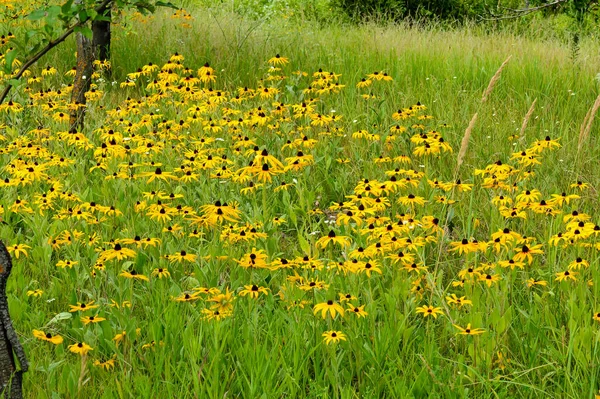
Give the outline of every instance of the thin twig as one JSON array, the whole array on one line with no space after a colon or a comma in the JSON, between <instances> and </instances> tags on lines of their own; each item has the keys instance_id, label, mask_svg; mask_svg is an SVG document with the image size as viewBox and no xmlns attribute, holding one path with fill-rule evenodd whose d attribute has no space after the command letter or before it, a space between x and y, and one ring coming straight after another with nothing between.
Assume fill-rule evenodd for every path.
<instances>
[{"instance_id":1,"label":"thin twig","mask_svg":"<svg viewBox=\"0 0 600 399\"><path fill-rule=\"evenodd\" d=\"M493 21L520 18L524 16L545 8L557 5L565 2L569 0L555 0L555 1L538 6L524 9L515 9L505 8L514 14L508 15L496 15L490 12L493 18L480 17L480 19L488 21Z\"/></svg>"}]
</instances>

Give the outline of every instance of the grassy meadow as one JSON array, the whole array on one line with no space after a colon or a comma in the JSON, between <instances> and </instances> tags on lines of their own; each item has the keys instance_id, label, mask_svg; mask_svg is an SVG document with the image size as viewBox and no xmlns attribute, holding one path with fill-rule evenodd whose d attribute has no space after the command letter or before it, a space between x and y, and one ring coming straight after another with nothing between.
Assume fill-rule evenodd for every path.
<instances>
[{"instance_id":1,"label":"grassy meadow","mask_svg":"<svg viewBox=\"0 0 600 399\"><path fill-rule=\"evenodd\" d=\"M0 237L12 253L14 266L7 292L12 320L31 363L23 383L27 398L595 398L600 388L600 282L598 224L599 99L600 46L597 37L583 37L576 55L567 43L536 26L518 34L474 25L443 29L439 26L323 23L284 16L262 23L222 9L190 7L186 13L161 10L153 16L125 15L114 29L111 66L98 65L83 131L67 132L75 43L71 39L43 58L0 110Z\"/></svg>"}]
</instances>

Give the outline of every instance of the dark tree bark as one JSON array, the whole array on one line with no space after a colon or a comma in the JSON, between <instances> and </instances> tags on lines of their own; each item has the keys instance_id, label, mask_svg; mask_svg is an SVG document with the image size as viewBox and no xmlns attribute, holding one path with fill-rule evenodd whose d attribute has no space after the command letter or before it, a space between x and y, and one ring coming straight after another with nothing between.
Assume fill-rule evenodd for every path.
<instances>
[{"instance_id":1,"label":"dark tree bark","mask_svg":"<svg viewBox=\"0 0 600 399\"><path fill-rule=\"evenodd\" d=\"M85 93L90 90L91 81L91 77L93 70L94 55L92 41L80 33L77 33L76 39L77 45L77 57L76 74L71 97L71 102L76 107L71 111L70 118L70 131L75 131L79 128L83 128L86 100Z\"/></svg>"},{"instance_id":2,"label":"dark tree bark","mask_svg":"<svg viewBox=\"0 0 600 399\"><path fill-rule=\"evenodd\" d=\"M109 59L110 57L111 28L110 21L94 21L92 24L93 40L94 54L97 60L104 61ZM110 9L104 11L106 17L110 19L111 15Z\"/></svg>"},{"instance_id":3,"label":"dark tree bark","mask_svg":"<svg viewBox=\"0 0 600 399\"><path fill-rule=\"evenodd\" d=\"M22 373L28 371L28 364L25 353L13 328L9 313L6 291L7 280L11 272L12 266L12 262L9 254L4 244L0 240L0 397L11 399L22 399ZM22 370L16 370L15 353Z\"/></svg>"},{"instance_id":4,"label":"dark tree bark","mask_svg":"<svg viewBox=\"0 0 600 399\"><path fill-rule=\"evenodd\" d=\"M70 113L70 130L75 131L84 127L84 120L86 100L85 93L90 89L91 81L91 76L94 70L93 65L95 60L105 61L109 59L110 55L110 44L111 38L110 21L92 21L92 40L77 32L77 69L71 98L71 102L76 108ZM105 6L97 11L110 19L111 13L110 8Z\"/></svg>"}]
</instances>

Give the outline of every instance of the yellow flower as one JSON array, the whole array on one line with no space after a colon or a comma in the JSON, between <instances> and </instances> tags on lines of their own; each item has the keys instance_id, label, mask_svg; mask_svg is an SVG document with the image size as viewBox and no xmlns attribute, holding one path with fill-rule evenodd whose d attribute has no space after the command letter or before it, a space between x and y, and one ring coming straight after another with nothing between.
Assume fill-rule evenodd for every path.
<instances>
[{"instance_id":1,"label":"yellow flower","mask_svg":"<svg viewBox=\"0 0 600 399\"><path fill-rule=\"evenodd\" d=\"M327 236L323 237L316 241L316 246L324 249L331 243L336 243L343 247L350 245L350 237L344 236L336 236L336 234L332 229Z\"/></svg>"},{"instance_id":2,"label":"yellow flower","mask_svg":"<svg viewBox=\"0 0 600 399\"><path fill-rule=\"evenodd\" d=\"M126 335L126 331L122 331L121 333L116 334L114 338L112 340L116 342L114 343L118 346L119 343L124 339Z\"/></svg>"},{"instance_id":3,"label":"yellow flower","mask_svg":"<svg viewBox=\"0 0 600 399\"><path fill-rule=\"evenodd\" d=\"M587 260L583 259L580 256L573 261L569 263L568 268L571 270L577 270L583 267L587 268L589 267L589 263Z\"/></svg>"},{"instance_id":4,"label":"yellow flower","mask_svg":"<svg viewBox=\"0 0 600 399\"><path fill-rule=\"evenodd\" d=\"M100 306L98 305L94 305L95 300L88 303L77 303L77 305L70 305L69 304L70 308L69 312L86 311L92 309L98 308Z\"/></svg>"},{"instance_id":5,"label":"yellow flower","mask_svg":"<svg viewBox=\"0 0 600 399\"><path fill-rule=\"evenodd\" d=\"M44 333L43 331L39 330L33 330L33 336L41 340L43 340L51 343L57 345L63 342L63 338L59 335L56 335L52 336L52 334L48 333Z\"/></svg>"},{"instance_id":6,"label":"yellow flower","mask_svg":"<svg viewBox=\"0 0 600 399\"><path fill-rule=\"evenodd\" d=\"M118 243L116 243L113 248L105 251L101 253L100 258L103 260L109 260L113 259L122 260L126 258L132 258L136 256L136 252L131 249L123 247Z\"/></svg>"},{"instance_id":7,"label":"yellow flower","mask_svg":"<svg viewBox=\"0 0 600 399\"><path fill-rule=\"evenodd\" d=\"M513 259L516 261L523 261L527 258L528 263L531 264L533 263L533 254L543 254L542 245L538 244L531 247L526 246L528 245L523 245L520 249L518 253L514 255Z\"/></svg>"},{"instance_id":8,"label":"yellow flower","mask_svg":"<svg viewBox=\"0 0 600 399\"><path fill-rule=\"evenodd\" d=\"M279 54L275 54L277 55L268 60L268 62L269 64L277 66L278 65L284 65L288 63L289 63L289 59L285 57L280 56Z\"/></svg>"},{"instance_id":9,"label":"yellow flower","mask_svg":"<svg viewBox=\"0 0 600 399\"><path fill-rule=\"evenodd\" d=\"M103 362L98 361L100 360L94 360L96 361L92 364L97 367L102 368L107 371L115 366L116 354L111 358Z\"/></svg>"},{"instance_id":10,"label":"yellow flower","mask_svg":"<svg viewBox=\"0 0 600 399\"><path fill-rule=\"evenodd\" d=\"M527 287L529 287L529 288L536 285L543 286L547 286L547 282L543 280L536 280L533 278L529 278L526 283Z\"/></svg>"},{"instance_id":11,"label":"yellow flower","mask_svg":"<svg viewBox=\"0 0 600 399\"><path fill-rule=\"evenodd\" d=\"M23 244L17 244L9 246L8 245L7 249L9 253L13 254L16 259L19 259L20 255L22 254L26 256L27 258L28 254L26 250L26 249L30 249L31 247L27 245Z\"/></svg>"},{"instance_id":12,"label":"yellow flower","mask_svg":"<svg viewBox=\"0 0 600 399\"><path fill-rule=\"evenodd\" d=\"M417 307L416 310L417 313L422 313L424 318L431 315L436 319L439 314L443 314L442 308L440 307L434 307L430 305L424 305L426 306Z\"/></svg>"},{"instance_id":13,"label":"yellow flower","mask_svg":"<svg viewBox=\"0 0 600 399\"><path fill-rule=\"evenodd\" d=\"M328 300L327 302L320 303L314 306L313 311L315 315L320 311L323 319L327 317L328 312L333 319L339 313L343 317L345 312L343 307L332 300Z\"/></svg>"},{"instance_id":14,"label":"yellow flower","mask_svg":"<svg viewBox=\"0 0 600 399\"><path fill-rule=\"evenodd\" d=\"M161 280L164 276L165 278L170 276L170 273L167 268L156 268L152 271L151 275L155 277L158 276Z\"/></svg>"},{"instance_id":15,"label":"yellow flower","mask_svg":"<svg viewBox=\"0 0 600 399\"><path fill-rule=\"evenodd\" d=\"M481 281L485 283L488 287L490 287L495 283L501 280L500 276L496 274L481 274L479 277L479 281Z\"/></svg>"},{"instance_id":16,"label":"yellow flower","mask_svg":"<svg viewBox=\"0 0 600 399\"><path fill-rule=\"evenodd\" d=\"M360 318L368 316L368 314L364 309L364 305L362 306L354 306L350 304L349 305L349 309L348 307L347 311L352 313L356 315L356 316Z\"/></svg>"},{"instance_id":17,"label":"yellow flower","mask_svg":"<svg viewBox=\"0 0 600 399\"><path fill-rule=\"evenodd\" d=\"M36 289L34 290L30 290L26 292L27 296L29 296L40 297L43 293L44 291L40 289Z\"/></svg>"},{"instance_id":18,"label":"yellow flower","mask_svg":"<svg viewBox=\"0 0 600 399\"><path fill-rule=\"evenodd\" d=\"M324 342L327 344L333 343L337 343L341 340L345 341L347 340L345 334L340 331L336 331L330 330L332 331L327 331L322 334L324 338Z\"/></svg>"},{"instance_id":19,"label":"yellow flower","mask_svg":"<svg viewBox=\"0 0 600 399\"><path fill-rule=\"evenodd\" d=\"M461 307L465 305L472 305L472 301L467 299L463 296L459 298L456 294L451 294L451 296L446 296L446 300L448 304L453 304L457 305Z\"/></svg>"},{"instance_id":20,"label":"yellow flower","mask_svg":"<svg viewBox=\"0 0 600 399\"><path fill-rule=\"evenodd\" d=\"M457 334L464 335L477 335L481 334L485 332L485 330L480 328L471 328L471 323L467 324L466 328L463 328L455 324L453 324L454 326L460 330Z\"/></svg>"},{"instance_id":21,"label":"yellow flower","mask_svg":"<svg viewBox=\"0 0 600 399\"><path fill-rule=\"evenodd\" d=\"M138 274L134 269L130 272L126 270L124 270L118 275L129 279L134 279L144 281L149 281L148 277L142 274Z\"/></svg>"},{"instance_id":22,"label":"yellow flower","mask_svg":"<svg viewBox=\"0 0 600 399\"><path fill-rule=\"evenodd\" d=\"M189 253L189 254L184 250L183 250L178 253L172 254L168 256L168 258L170 262L180 262L184 261L193 262L197 259L197 255Z\"/></svg>"},{"instance_id":23,"label":"yellow flower","mask_svg":"<svg viewBox=\"0 0 600 399\"><path fill-rule=\"evenodd\" d=\"M82 355L86 355L89 351L93 350L93 348L84 342L79 342L79 343L71 345L68 347L71 352Z\"/></svg>"},{"instance_id":24,"label":"yellow flower","mask_svg":"<svg viewBox=\"0 0 600 399\"><path fill-rule=\"evenodd\" d=\"M245 285L243 290L241 290L239 294L240 296L244 296L248 295L252 298L257 299L260 293L267 295L268 295L268 291L269 289L264 287L260 287L256 285Z\"/></svg>"},{"instance_id":25,"label":"yellow flower","mask_svg":"<svg viewBox=\"0 0 600 399\"><path fill-rule=\"evenodd\" d=\"M61 260L56 264L57 267L64 268L69 267L67 268L71 268L79 263L77 261L63 260Z\"/></svg>"},{"instance_id":26,"label":"yellow flower","mask_svg":"<svg viewBox=\"0 0 600 399\"><path fill-rule=\"evenodd\" d=\"M81 317L81 320L85 326L91 323L98 323L102 321L105 321L106 319L102 317L98 317L97 315L95 316L85 316Z\"/></svg>"},{"instance_id":27,"label":"yellow flower","mask_svg":"<svg viewBox=\"0 0 600 399\"><path fill-rule=\"evenodd\" d=\"M567 270L563 272L559 272L555 274L556 276L555 281L557 281L561 282L565 280L570 280L577 281L576 275L579 274L576 272Z\"/></svg>"}]
</instances>

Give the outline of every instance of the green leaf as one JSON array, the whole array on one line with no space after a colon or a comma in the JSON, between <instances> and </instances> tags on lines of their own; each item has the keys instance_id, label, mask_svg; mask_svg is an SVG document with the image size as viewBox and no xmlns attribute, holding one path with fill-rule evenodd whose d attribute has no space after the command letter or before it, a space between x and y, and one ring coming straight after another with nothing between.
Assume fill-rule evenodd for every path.
<instances>
[{"instance_id":1,"label":"green leaf","mask_svg":"<svg viewBox=\"0 0 600 399\"><path fill-rule=\"evenodd\" d=\"M61 10L62 14L70 14L70 13L72 9L73 0L68 0L62 5Z\"/></svg>"},{"instance_id":2,"label":"green leaf","mask_svg":"<svg viewBox=\"0 0 600 399\"><path fill-rule=\"evenodd\" d=\"M304 253L310 256L311 251L310 250L310 246L306 239L299 233L298 234L298 239L300 247Z\"/></svg>"},{"instance_id":3,"label":"green leaf","mask_svg":"<svg viewBox=\"0 0 600 399\"><path fill-rule=\"evenodd\" d=\"M10 79L7 81L9 85L16 87L21 85L22 83L23 82L19 79Z\"/></svg>"},{"instance_id":4,"label":"green leaf","mask_svg":"<svg viewBox=\"0 0 600 399\"><path fill-rule=\"evenodd\" d=\"M5 59L5 65L4 69L6 73L10 73L12 70L12 66L17 54L17 50L11 50L6 54Z\"/></svg>"},{"instance_id":5,"label":"green leaf","mask_svg":"<svg viewBox=\"0 0 600 399\"><path fill-rule=\"evenodd\" d=\"M77 26L79 27L75 27L74 32L76 33L80 33L87 38L91 40L93 35L93 31L87 26Z\"/></svg>"},{"instance_id":6,"label":"green leaf","mask_svg":"<svg viewBox=\"0 0 600 399\"><path fill-rule=\"evenodd\" d=\"M50 22L55 20L61 13L61 7L59 6L51 6L46 10L47 16L47 23L51 23Z\"/></svg>"},{"instance_id":7,"label":"green leaf","mask_svg":"<svg viewBox=\"0 0 600 399\"><path fill-rule=\"evenodd\" d=\"M179 9L180 8L170 2L157 1L155 4L156 7L166 7L175 9Z\"/></svg>"},{"instance_id":8,"label":"green leaf","mask_svg":"<svg viewBox=\"0 0 600 399\"><path fill-rule=\"evenodd\" d=\"M27 16L27 19L34 21L39 20L45 17L46 15L46 10L44 9L39 9L34 11Z\"/></svg>"},{"instance_id":9,"label":"green leaf","mask_svg":"<svg viewBox=\"0 0 600 399\"><path fill-rule=\"evenodd\" d=\"M71 319L73 315L69 312L63 312L58 314L47 323L46 326L48 326L62 320Z\"/></svg>"}]
</instances>

